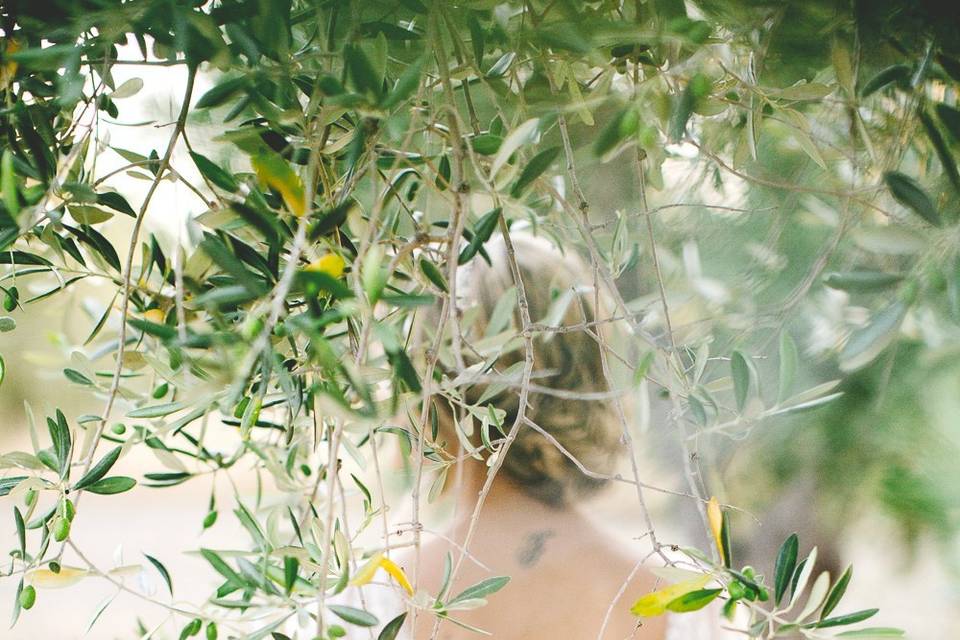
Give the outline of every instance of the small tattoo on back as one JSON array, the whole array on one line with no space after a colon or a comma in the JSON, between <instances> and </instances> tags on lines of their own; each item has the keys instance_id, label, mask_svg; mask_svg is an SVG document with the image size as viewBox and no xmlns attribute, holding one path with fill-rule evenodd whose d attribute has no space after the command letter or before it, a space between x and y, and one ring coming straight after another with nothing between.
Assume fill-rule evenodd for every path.
<instances>
[{"instance_id":1,"label":"small tattoo on back","mask_svg":"<svg viewBox=\"0 0 960 640\"><path fill-rule=\"evenodd\" d=\"M522 546L518 551L516 556L517 560L521 566L528 567L532 566L537 563L544 553L547 539L556 535L555 531L551 530L544 530L532 533L527 536Z\"/></svg>"}]
</instances>

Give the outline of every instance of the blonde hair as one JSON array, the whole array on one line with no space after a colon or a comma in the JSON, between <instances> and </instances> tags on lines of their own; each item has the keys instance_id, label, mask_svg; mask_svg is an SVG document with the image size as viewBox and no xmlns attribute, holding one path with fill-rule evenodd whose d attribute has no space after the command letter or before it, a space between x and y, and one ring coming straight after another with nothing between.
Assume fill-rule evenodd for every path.
<instances>
[{"instance_id":1,"label":"blonde hair","mask_svg":"<svg viewBox=\"0 0 960 640\"><path fill-rule=\"evenodd\" d=\"M534 390L529 395L526 417L546 431L571 455L591 471L605 475L612 471L620 448L620 431L609 399L573 399L570 395L608 391L598 343L583 327L567 331L538 331L533 340L533 381L536 385L569 393L560 396ZM543 322L550 313L550 323L559 327L583 324L597 336L603 329L603 323L598 323L594 289L588 285L591 271L574 252L563 253L547 240L525 234L510 235L532 323ZM550 505L563 506L573 498L603 486L605 481L582 473L575 463L542 433L524 423L520 428L501 469L529 494ZM478 318L466 328L464 338L468 343L483 338L502 295L515 285L505 242L500 237L485 244L490 262L477 255L458 278L458 311L466 312L475 307ZM506 388L486 400L505 412L504 429L511 427L519 409L519 389ZM500 372L525 359L523 347L503 350L496 358L493 368ZM464 400L472 404L491 392L487 384L473 384L464 391ZM513 303L513 327L521 327L518 307ZM468 362L478 360L465 349Z\"/></svg>"}]
</instances>

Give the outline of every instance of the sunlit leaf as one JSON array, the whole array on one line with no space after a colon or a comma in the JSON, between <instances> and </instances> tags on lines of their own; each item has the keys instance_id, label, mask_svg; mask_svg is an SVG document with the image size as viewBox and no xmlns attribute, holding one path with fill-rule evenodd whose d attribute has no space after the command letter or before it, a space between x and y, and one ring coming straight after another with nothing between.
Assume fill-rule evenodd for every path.
<instances>
[{"instance_id":1,"label":"sunlit leaf","mask_svg":"<svg viewBox=\"0 0 960 640\"><path fill-rule=\"evenodd\" d=\"M263 153L252 158L251 163L260 181L278 192L282 198L287 209L296 216L301 216L306 213L307 205L303 184L300 178L283 158L278 155L270 153Z\"/></svg>"},{"instance_id":2,"label":"sunlit leaf","mask_svg":"<svg viewBox=\"0 0 960 640\"><path fill-rule=\"evenodd\" d=\"M46 589L65 588L73 585L91 574L87 569L65 566L60 566L58 573L46 568L33 569L26 574L27 582L37 587Z\"/></svg>"},{"instance_id":3,"label":"sunlit leaf","mask_svg":"<svg viewBox=\"0 0 960 640\"><path fill-rule=\"evenodd\" d=\"M380 559L380 565L408 594L413 595L414 591L412 586L401 567L387 557L385 556Z\"/></svg>"},{"instance_id":4,"label":"sunlit leaf","mask_svg":"<svg viewBox=\"0 0 960 640\"><path fill-rule=\"evenodd\" d=\"M401 567L380 552L373 556L359 569L350 582L351 586L361 586L370 582L373 578L378 570L382 569L388 573L408 594L413 595L413 588Z\"/></svg>"},{"instance_id":5,"label":"sunlit leaf","mask_svg":"<svg viewBox=\"0 0 960 640\"><path fill-rule=\"evenodd\" d=\"M345 267L345 262L339 254L333 253L329 253L312 262L304 268L305 271L321 273L324 273L333 278L339 278L343 275Z\"/></svg>"},{"instance_id":6,"label":"sunlit leaf","mask_svg":"<svg viewBox=\"0 0 960 640\"><path fill-rule=\"evenodd\" d=\"M706 509L708 521L715 545L721 558L721 562L724 562L724 556L722 538L721 536L723 524L723 512L717 499L714 495L707 503Z\"/></svg>"},{"instance_id":7,"label":"sunlit leaf","mask_svg":"<svg viewBox=\"0 0 960 640\"><path fill-rule=\"evenodd\" d=\"M633 614L642 617L653 617L661 615L667 611L668 604L686 594L700 590L711 580L711 576L705 574L699 577L684 581L645 595L635 602L631 608Z\"/></svg>"}]
</instances>

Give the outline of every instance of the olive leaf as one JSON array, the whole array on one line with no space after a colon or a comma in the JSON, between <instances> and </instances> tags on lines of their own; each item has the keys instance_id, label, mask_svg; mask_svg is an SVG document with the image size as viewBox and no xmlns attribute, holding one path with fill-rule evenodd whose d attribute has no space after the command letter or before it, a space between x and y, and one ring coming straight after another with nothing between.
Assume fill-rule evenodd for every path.
<instances>
[{"instance_id":1,"label":"olive leaf","mask_svg":"<svg viewBox=\"0 0 960 640\"><path fill-rule=\"evenodd\" d=\"M884 174L884 181L894 197L898 202L914 211L917 215L935 227L942 227L942 220L939 212L931 199L919 184L911 178L901 173L893 171L889 171Z\"/></svg>"}]
</instances>

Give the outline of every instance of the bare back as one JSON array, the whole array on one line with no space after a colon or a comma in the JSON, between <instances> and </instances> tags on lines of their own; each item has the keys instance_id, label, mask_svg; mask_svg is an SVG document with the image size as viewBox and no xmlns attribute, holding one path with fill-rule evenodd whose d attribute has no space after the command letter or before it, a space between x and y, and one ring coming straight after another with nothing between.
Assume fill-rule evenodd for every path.
<instances>
[{"instance_id":1,"label":"bare back","mask_svg":"<svg viewBox=\"0 0 960 640\"><path fill-rule=\"evenodd\" d=\"M490 596L487 605L478 609L450 612L457 620L492 633L494 638L534 640L563 638L596 639L610 611L603 640L658 640L664 638L664 619L640 621L629 612L630 603L653 587L654 579L642 569L636 572L619 601L613 602L624 582L635 568L636 560L620 549L585 516L575 509L562 510L549 507L500 482L488 499L469 549L472 558L466 558L451 590L452 595L486 578L502 575L510 576L510 582L499 592ZM420 586L433 594L441 587L445 555L450 551L456 560L459 551L446 540L425 535L421 553ZM444 640L476 640L480 635L449 622L442 623L437 638ZM430 638L436 618L420 612L415 638L419 640Z\"/></svg>"}]
</instances>

